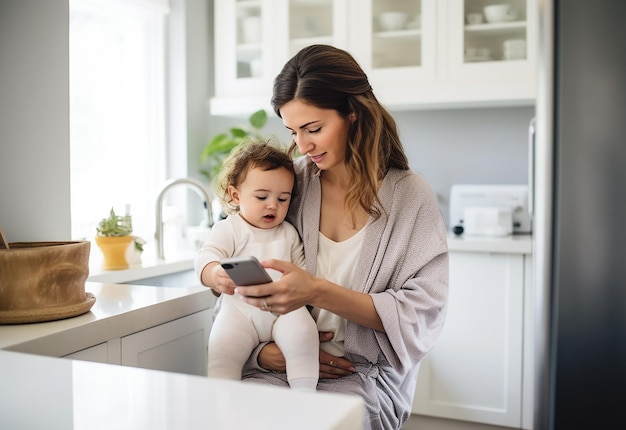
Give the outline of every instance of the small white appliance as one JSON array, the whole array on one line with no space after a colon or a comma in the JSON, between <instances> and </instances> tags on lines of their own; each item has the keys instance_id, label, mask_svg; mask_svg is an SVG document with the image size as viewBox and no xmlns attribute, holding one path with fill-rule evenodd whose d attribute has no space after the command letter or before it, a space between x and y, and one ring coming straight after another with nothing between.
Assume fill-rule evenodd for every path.
<instances>
[{"instance_id":1,"label":"small white appliance","mask_svg":"<svg viewBox=\"0 0 626 430\"><path fill-rule=\"evenodd\" d=\"M450 197L450 216L449 221L451 230L457 234L462 234L478 236L504 236L512 234L530 234L532 230L528 202L528 185L482 185L458 184L452 186Z\"/></svg>"}]
</instances>

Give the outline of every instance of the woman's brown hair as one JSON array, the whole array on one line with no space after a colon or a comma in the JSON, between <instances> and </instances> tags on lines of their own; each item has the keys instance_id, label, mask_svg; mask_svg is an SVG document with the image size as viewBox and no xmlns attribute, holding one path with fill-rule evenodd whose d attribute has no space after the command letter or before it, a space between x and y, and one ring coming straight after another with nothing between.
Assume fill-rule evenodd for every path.
<instances>
[{"instance_id":1,"label":"woman's brown hair","mask_svg":"<svg viewBox=\"0 0 626 430\"><path fill-rule=\"evenodd\" d=\"M378 189L387 171L392 168L409 170L408 161L399 138L395 121L389 113L380 103L375 96L366 75L352 55L345 51L328 45L312 45L301 50L285 64L282 70L275 78L271 103L276 114L281 117L280 108L288 102L296 99L321 109L333 109L346 118L352 114L356 116L349 130L345 162L352 179L345 203L348 208L359 206L372 215L379 216L381 212L376 207ZM291 142L291 150L295 150L295 142Z\"/></svg>"}]
</instances>

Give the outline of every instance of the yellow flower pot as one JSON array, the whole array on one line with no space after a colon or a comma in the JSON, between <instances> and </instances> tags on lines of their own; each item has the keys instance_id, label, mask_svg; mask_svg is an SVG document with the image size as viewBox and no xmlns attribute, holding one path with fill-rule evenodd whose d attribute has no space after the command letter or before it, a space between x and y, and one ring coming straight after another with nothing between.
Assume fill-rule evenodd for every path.
<instances>
[{"instance_id":1,"label":"yellow flower pot","mask_svg":"<svg viewBox=\"0 0 626 430\"><path fill-rule=\"evenodd\" d=\"M102 252L104 258L102 266L103 270L120 270L127 269L129 266L126 255L127 250L133 240L132 236L111 237L101 236L96 236L95 239L98 246Z\"/></svg>"}]
</instances>

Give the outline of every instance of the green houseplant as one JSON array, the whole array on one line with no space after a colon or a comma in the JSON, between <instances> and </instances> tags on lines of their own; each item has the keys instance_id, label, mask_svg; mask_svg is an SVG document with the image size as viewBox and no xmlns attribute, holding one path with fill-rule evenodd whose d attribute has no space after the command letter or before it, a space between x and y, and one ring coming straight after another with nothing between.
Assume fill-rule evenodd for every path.
<instances>
[{"instance_id":1,"label":"green houseplant","mask_svg":"<svg viewBox=\"0 0 626 430\"><path fill-rule=\"evenodd\" d=\"M96 228L97 232L95 239L104 256L103 265L103 269L108 270L116 270L125 269L129 267L126 253L131 242L134 242L135 251L142 252L145 241L138 237L132 235L133 230L132 225L132 218L129 214L121 216L116 214L113 208L111 208L109 216L101 220Z\"/></svg>"},{"instance_id":2,"label":"green houseplant","mask_svg":"<svg viewBox=\"0 0 626 430\"><path fill-rule=\"evenodd\" d=\"M215 135L207 144L204 148L200 156L200 163L204 166L199 172L206 177L209 182L213 181L220 169L224 160L230 153L236 147L247 139L262 139L261 129L266 125L268 119L266 111L262 109L253 113L248 119L247 127L236 127L230 128L228 132Z\"/></svg>"}]
</instances>

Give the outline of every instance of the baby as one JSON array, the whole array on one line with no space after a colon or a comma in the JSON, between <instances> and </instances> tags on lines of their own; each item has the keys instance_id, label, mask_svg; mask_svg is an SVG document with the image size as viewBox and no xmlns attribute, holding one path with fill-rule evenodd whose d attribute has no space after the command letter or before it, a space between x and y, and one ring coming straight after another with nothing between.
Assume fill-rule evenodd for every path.
<instances>
[{"instance_id":1,"label":"baby","mask_svg":"<svg viewBox=\"0 0 626 430\"><path fill-rule=\"evenodd\" d=\"M230 213L227 218L216 223L208 239L200 249L195 260L195 269L203 284L213 288L218 276L226 276L224 269L218 264L221 259L239 256L253 256L260 260L271 258L289 261L301 267L305 264L303 247L297 232L293 226L285 221L295 183L295 176L291 157L276 145L269 142L250 142L237 148L224 163L217 186L219 194ZM209 339L208 376L229 379L241 380L243 367L253 349L260 343L273 340L285 355L287 378L291 389L316 391L319 374L319 337L316 325L307 308L303 307L281 316L276 316L269 312L271 305L264 310L245 303L237 295L223 294L219 298L215 318ZM274 281L281 275L277 272L269 272Z\"/></svg>"}]
</instances>

